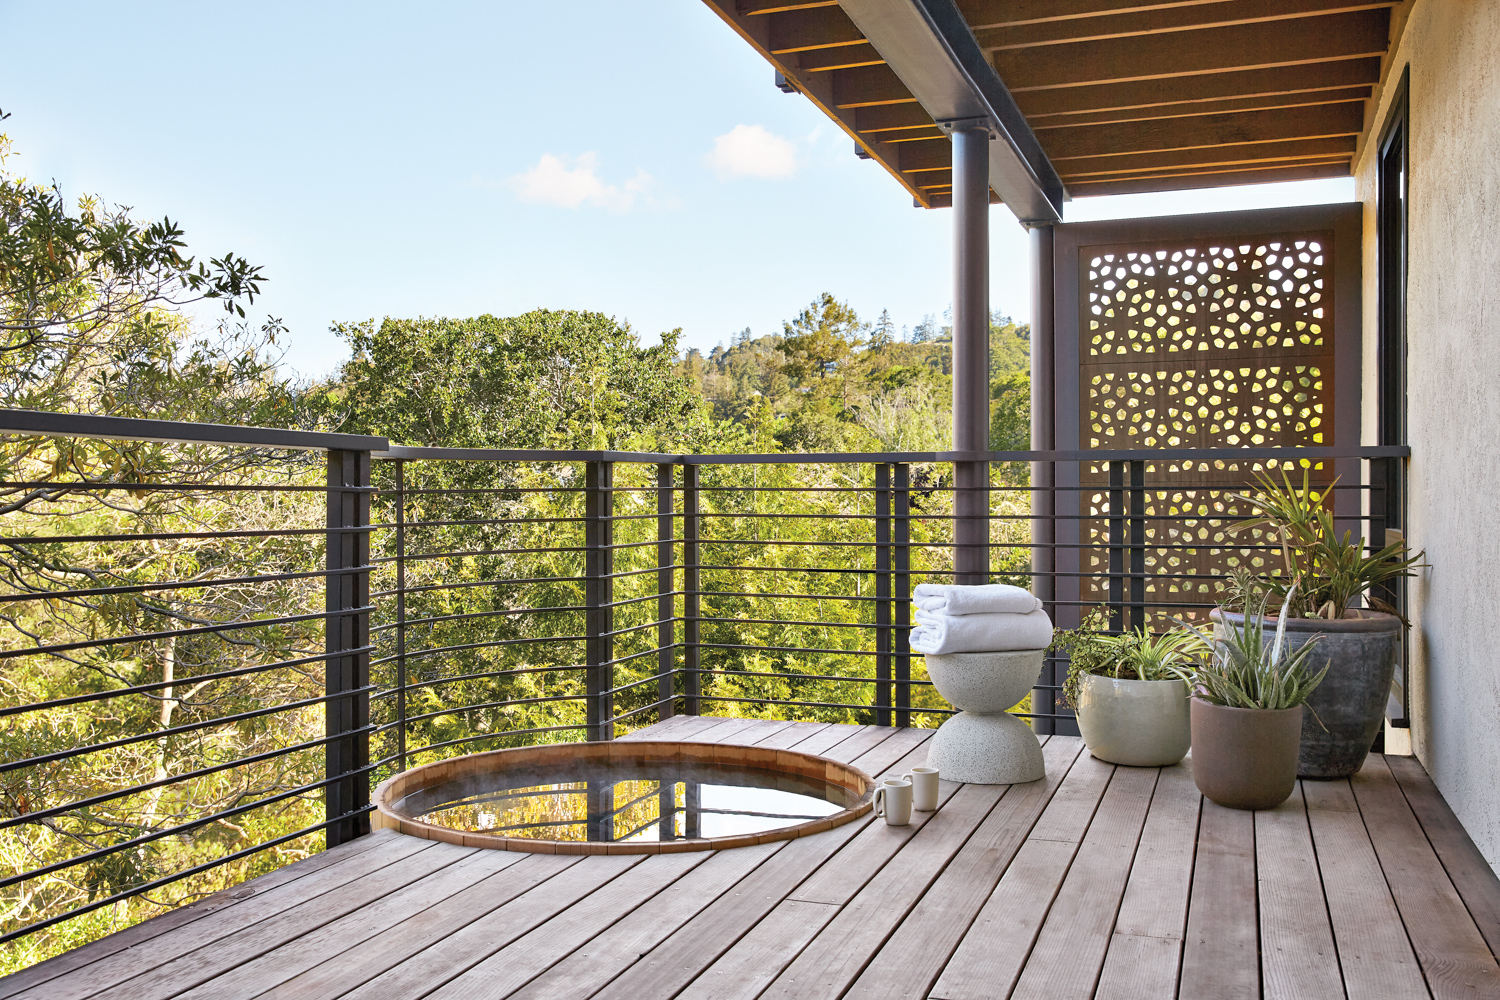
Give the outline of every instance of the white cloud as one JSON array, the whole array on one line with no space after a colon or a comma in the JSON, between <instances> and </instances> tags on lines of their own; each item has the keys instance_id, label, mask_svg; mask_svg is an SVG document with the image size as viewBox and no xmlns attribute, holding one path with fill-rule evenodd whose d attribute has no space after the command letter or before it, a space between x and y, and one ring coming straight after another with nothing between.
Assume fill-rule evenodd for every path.
<instances>
[{"instance_id":1,"label":"white cloud","mask_svg":"<svg viewBox=\"0 0 1500 1000\"><path fill-rule=\"evenodd\" d=\"M646 197L653 179L641 169L634 177L619 185L606 183L597 173L597 153L585 152L574 158L544 154L533 168L509 178L509 185L521 201L573 209L588 205L616 211L628 211L639 197Z\"/></svg>"},{"instance_id":2,"label":"white cloud","mask_svg":"<svg viewBox=\"0 0 1500 1000\"><path fill-rule=\"evenodd\" d=\"M721 180L742 176L773 179L791 176L797 170L797 149L793 142L773 133L761 126L740 124L714 140L714 149L704 158L707 164Z\"/></svg>"}]
</instances>

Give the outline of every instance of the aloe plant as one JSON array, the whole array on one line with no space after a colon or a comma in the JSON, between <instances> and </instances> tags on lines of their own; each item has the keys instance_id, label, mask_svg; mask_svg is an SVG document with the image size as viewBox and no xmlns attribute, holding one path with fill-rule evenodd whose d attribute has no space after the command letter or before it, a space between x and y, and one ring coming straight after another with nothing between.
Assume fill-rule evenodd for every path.
<instances>
[{"instance_id":1,"label":"aloe plant","mask_svg":"<svg viewBox=\"0 0 1500 1000\"><path fill-rule=\"evenodd\" d=\"M1404 539L1366 555L1363 537L1338 536L1327 503L1337 482L1320 492L1311 487L1306 469L1298 488L1283 469L1280 483L1263 470L1258 470L1254 492L1232 495L1250 506L1256 515L1228 527L1231 533L1262 525L1269 527L1283 557L1283 573L1260 575L1255 581L1277 597L1289 598L1296 590L1291 581L1302 581L1303 587L1294 601L1283 600L1284 614L1288 608L1297 617L1337 619L1361 596L1376 610L1399 614L1398 610L1369 592L1375 586L1395 578L1412 576L1421 563L1422 555L1409 556Z\"/></svg>"},{"instance_id":2,"label":"aloe plant","mask_svg":"<svg viewBox=\"0 0 1500 1000\"><path fill-rule=\"evenodd\" d=\"M1264 628L1266 605L1264 598L1257 612L1247 607L1242 621L1237 625L1224 621L1227 637L1214 637L1210 644L1210 656L1199 663L1193 678L1198 696L1214 704L1229 707L1273 710L1291 708L1304 703L1329 672L1328 662L1317 672L1312 674L1309 664L1322 635L1315 635L1294 651L1288 651L1285 634L1286 622L1298 585L1294 582L1287 587L1273 639L1268 647ZM1193 630L1204 641L1203 633Z\"/></svg>"}]
</instances>

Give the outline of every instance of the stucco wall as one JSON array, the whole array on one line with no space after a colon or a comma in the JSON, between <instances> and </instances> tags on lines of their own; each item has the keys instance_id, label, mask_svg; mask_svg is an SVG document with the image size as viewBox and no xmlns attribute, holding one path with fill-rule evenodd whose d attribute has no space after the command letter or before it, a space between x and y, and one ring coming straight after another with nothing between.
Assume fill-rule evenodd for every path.
<instances>
[{"instance_id":1,"label":"stucco wall","mask_svg":"<svg viewBox=\"0 0 1500 1000\"><path fill-rule=\"evenodd\" d=\"M1425 552L1431 567L1413 585L1412 747L1489 862L1500 871L1500 0L1415 0L1396 51L1381 104L1388 104L1405 65L1410 64L1410 113L1408 375L1409 434L1412 447L1409 536ZM1365 399L1375 401L1375 155L1372 141L1355 171L1366 210ZM1374 439L1373 404L1366 420L1366 441ZM1388 110L1382 106L1375 115L1377 135Z\"/></svg>"}]
</instances>

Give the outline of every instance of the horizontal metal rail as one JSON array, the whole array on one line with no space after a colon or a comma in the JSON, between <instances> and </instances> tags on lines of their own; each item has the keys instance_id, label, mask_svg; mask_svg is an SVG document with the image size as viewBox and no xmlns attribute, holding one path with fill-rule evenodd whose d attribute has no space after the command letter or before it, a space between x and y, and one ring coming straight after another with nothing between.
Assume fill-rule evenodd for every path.
<instances>
[{"instance_id":1,"label":"horizontal metal rail","mask_svg":"<svg viewBox=\"0 0 1500 1000\"><path fill-rule=\"evenodd\" d=\"M197 446L330 452L328 484L306 481L307 466L267 482L138 482L17 480L0 485L63 506L0 539L0 550L36 562L62 562L85 543L124 551L161 543L218 554L265 540L326 537L328 564L312 563L313 545L292 545L278 572L44 590L35 580L103 583L120 577L71 578L57 568L12 583L0 603L17 620L56 603L85 618L92 602L120 602L145 615L177 615L186 627L100 638L99 631L34 631L36 646L0 651L0 660L53 655L67 671L67 654L99 648L133 659L139 683L0 708L0 718L28 718L136 697L185 705L187 686L244 680L328 682L321 695L185 722L58 749L0 765L1 774L324 705L328 732L299 732L230 760L182 762L180 770L0 820L0 830L13 830L234 771L325 751L325 774L206 815L1 879L0 887L49 875L296 797L324 797L329 818L226 855L12 930L5 941L321 830L343 840L361 831L370 784L415 760L434 760L483 746L612 736L682 711L764 709L785 718L928 725L954 710L910 703L933 682L911 675L909 597L916 582L951 579L955 498L987 489L996 502L990 519L1007 538L990 540L991 576L1051 587L1047 608L1063 622L1100 603L1135 622L1206 608L1209 594L1182 593L1220 578L1209 557L1275 555L1279 546L1226 536L1251 470L1365 463L1335 487L1338 521L1379 539L1386 524L1375 497L1408 448L1287 448L691 455L604 451L409 448L375 437L0 411L0 435L170 442ZM301 636L267 662L152 680L153 643L186 642L198 670L220 642L252 650L260 629L323 627L328 649L315 653ZM87 535L56 532L70 505L107 501L121 518L148 514L104 498L116 490L165 495L188 504L211 501L215 520L189 525L147 520L135 534L78 522ZM259 492L282 504L327 502L326 525L300 514L281 529L224 522L236 498ZM1066 660L1049 655L1026 718L1060 724L1068 714L1056 699ZM206 623L172 608L230 593L261 619ZM473 487L441 485L411 470L465 462L488 478ZM943 465L989 462L1000 482L959 487ZM752 466L824 466L829 486L788 475L750 477ZM1032 486L1024 463L1068 469L1072 482ZM848 673L819 672L829 656L849 657ZM549 622L567 635L506 635ZM1164 524L1214 535L1169 540ZM305 607L318 582L327 582L328 603ZM507 470L523 465L530 482L511 486ZM836 612L807 608L808 601L835 602ZM771 682L781 697L752 696ZM1120 463L1138 480L1121 487ZM1054 509L1028 507L1040 492ZM1016 539L1041 525L1057 532ZM854 648L812 646L837 639Z\"/></svg>"}]
</instances>

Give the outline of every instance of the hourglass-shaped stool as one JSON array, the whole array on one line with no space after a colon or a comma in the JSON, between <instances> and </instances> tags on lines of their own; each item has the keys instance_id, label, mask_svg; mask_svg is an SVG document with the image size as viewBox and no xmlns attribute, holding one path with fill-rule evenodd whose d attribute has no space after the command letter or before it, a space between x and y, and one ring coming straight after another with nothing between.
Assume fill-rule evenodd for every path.
<instances>
[{"instance_id":1,"label":"hourglass-shaped stool","mask_svg":"<svg viewBox=\"0 0 1500 1000\"><path fill-rule=\"evenodd\" d=\"M982 784L1013 784L1039 780L1046 775L1040 743L1026 723L1005 711L1020 702L1034 686L1041 671L1046 650L1023 650L1019 651L955 653L925 656L928 673L939 693L961 711L942 723L930 741L927 763L946 780Z\"/></svg>"}]
</instances>

